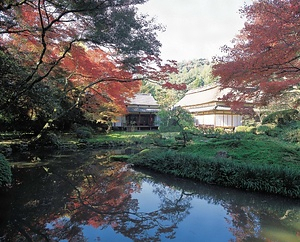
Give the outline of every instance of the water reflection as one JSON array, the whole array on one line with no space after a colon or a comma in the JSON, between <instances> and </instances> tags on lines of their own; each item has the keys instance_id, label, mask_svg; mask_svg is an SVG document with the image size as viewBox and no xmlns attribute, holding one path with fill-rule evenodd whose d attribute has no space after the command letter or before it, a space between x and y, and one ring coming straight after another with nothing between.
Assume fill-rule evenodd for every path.
<instances>
[{"instance_id":1,"label":"water reflection","mask_svg":"<svg viewBox=\"0 0 300 242\"><path fill-rule=\"evenodd\" d=\"M190 213L193 214L202 214L209 209L212 210L211 217L205 215L206 222L214 224L213 221L217 221L217 227L222 223L221 218L227 223L221 230L217 229L212 234L208 232L209 228L206 228L206 232L200 235L201 238L207 238L202 241L249 241L300 242L300 201L276 196L240 191L233 189L204 185L181 179L172 179L152 173L152 178L157 177L157 182L162 182L177 189L181 189L193 193L193 197L192 204L200 201L205 204L194 206ZM232 236L230 236L223 230L225 226ZM225 216L221 215L223 211L227 212ZM222 237L217 238L218 234L222 234ZM209 204L215 206L207 208ZM190 215L186 220L191 220ZM222 208L221 212L217 209Z\"/></svg>"},{"instance_id":2,"label":"water reflection","mask_svg":"<svg viewBox=\"0 0 300 242\"><path fill-rule=\"evenodd\" d=\"M33 166L24 165L21 169L15 164L14 172L15 184L13 191L7 196L0 195L0 241L177 241L286 241L295 242L300 241L300 205L298 201L272 196L244 192L212 186L204 185L182 179L174 178L137 169L120 162L109 162L106 157L107 151L59 155L44 157L40 156L39 162Z\"/></svg>"}]
</instances>

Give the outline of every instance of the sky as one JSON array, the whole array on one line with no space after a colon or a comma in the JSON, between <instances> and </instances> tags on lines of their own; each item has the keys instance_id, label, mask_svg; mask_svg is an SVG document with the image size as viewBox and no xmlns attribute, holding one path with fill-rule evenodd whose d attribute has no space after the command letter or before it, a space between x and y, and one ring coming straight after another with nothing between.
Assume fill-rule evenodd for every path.
<instances>
[{"instance_id":1,"label":"sky","mask_svg":"<svg viewBox=\"0 0 300 242\"><path fill-rule=\"evenodd\" d=\"M245 20L240 17L239 10L244 4L250 5L253 0L148 0L148 2L138 7L142 13L146 13L150 16L155 18L157 23L161 23L166 29L166 31L158 34L158 39L162 44L161 53L161 57L164 61L169 59L179 61L198 59L203 58L211 60L213 56L219 55L223 55L220 49L223 45L230 45L232 40L239 32L243 27Z\"/></svg>"}]
</instances>

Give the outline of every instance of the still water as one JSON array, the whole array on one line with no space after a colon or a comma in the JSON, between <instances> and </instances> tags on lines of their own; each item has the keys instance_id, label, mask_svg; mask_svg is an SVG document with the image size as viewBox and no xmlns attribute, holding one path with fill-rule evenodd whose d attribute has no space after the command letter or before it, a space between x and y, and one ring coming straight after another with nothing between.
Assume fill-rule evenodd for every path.
<instances>
[{"instance_id":1,"label":"still water","mask_svg":"<svg viewBox=\"0 0 300 242\"><path fill-rule=\"evenodd\" d=\"M15 184L11 192L7 195L1 194L0 201L0 241L92 241L111 242L150 241L211 242L238 241L300 242L300 201L268 195L246 192L209 185L150 172L136 168L121 162L110 162L106 156L117 151L103 151L65 154L39 155L26 154L20 157L16 157L12 163Z\"/></svg>"}]
</instances>

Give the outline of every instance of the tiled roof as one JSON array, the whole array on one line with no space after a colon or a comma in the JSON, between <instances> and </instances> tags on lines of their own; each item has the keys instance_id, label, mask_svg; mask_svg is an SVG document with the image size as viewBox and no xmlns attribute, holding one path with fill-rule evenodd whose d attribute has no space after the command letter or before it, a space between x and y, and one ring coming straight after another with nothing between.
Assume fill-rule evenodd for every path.
<instances>
[{"instance_id":1,"label":"tiled roof","mask_svg":"<svg viewBox=\"0 0 300 242\"><path fill-rule=\"evenodd\" d=\"M228 94L228 90L221 90L219 86L217 85L211 85L213 86L208 86L188 91L184 97L177 103L176 102L175 106L181 106L183 107L188 106L192 106L207 103L218 101L218 99L223 97L227 92Z\"/></svg>"},{"instance_id":2,"label":"tiled roof","mask_svg":"<svg viewBox=\"0 0 300 242\"><path fill-rule=\"evenodd\" d=\"M151 105L158 106L157 102L153 97L151 94L139 93L138 93L133 97L135 98L130 99L129 102L130 105Z\"/></svg>"}]
</instances>

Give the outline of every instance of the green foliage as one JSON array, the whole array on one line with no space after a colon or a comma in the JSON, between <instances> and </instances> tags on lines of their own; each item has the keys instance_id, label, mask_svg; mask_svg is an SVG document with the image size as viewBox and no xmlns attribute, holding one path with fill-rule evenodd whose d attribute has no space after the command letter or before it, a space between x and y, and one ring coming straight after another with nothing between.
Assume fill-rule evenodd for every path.
<instances>
[{"instance_id":1,"label":"green foliage","mask_svg":"<svg viewBox=\"0 0 300 242\"><path fill-rule=\"evenodd\" d=\"M258 125L256 128L256 133L259 134L266 134L270 132L272 132L270 131L276 128L276 125L274 124L264 124L262 125Z\"/></svg>"},{"instance_id":2,"label":"green foliage","mask_svg":"<svg viewBox=\"0 0 300 242\"><path fill-rule=\"evenodd\" d=\"M251 126L239 126L235 128L235 131L238 132L249 132L254 133L256 132L256 128Z\"/></svg>"},{"instance_id":3,"label":"green foliage","mask_svg":"<svg viewBox=\"0 0 300 242\"><path fill-rule=\"evenodd\" d=\"M104 7L102 2L94 1L89 1L89 5L88 9L97 9L97 11L84 11L93 17L91 21L95 24L95 28L89 28L88 37L95 43L107 44L115 46L119 53L123 55L123 62L127 67L131 67L141 62L141 58L140 54L144 53L148 55L155 55L159 53L160 44L156 37L157 32L163 29L163 27L154 23L152 19L149 20L146 16L139 16L136 10L133 6L144 3L146 0L138 0L130 1L130 5L125 1L115 1L110 0ZM82 3L86 8L86 3L83 1L77 1ZM92 8L90 4L93 3L97 6Z\"/></svg>"},{"instance_id":4,"label":"green foliage","mask_svg":"<svg viewBox=\"0 0 300 242\"><path fill-rule=\"evenodd\" d=\"M2 187L9 186L12 182L12 175L11 168L9 163L6 159L3 154L0 153L0 188Z\"/></svg>"},{"instance_id":5,"label":"green foliage","mask_svg":"<svg viewBox=\"0 0 300 242\"><path fill-rule=\"evenodd\" d=\"M282 139L288 142L295 143L300 143L300 121L296 121L298 122L291 123L285 130L282 135Z\"/></svg>"},{"instance_id":6,"label":"green foliage","mask_svg":"<svg viewBox=\"0 0 300 242\"><path fill-rule=\"evenodd\" d=\"M186 84L188 90L197 88L211 83L215 81L215 79L212 75L212 64L208 60L204 59L196 59L194 60L179 62L177 66L178 68L178 73L174 73L170 74L168 81L173 84ZM151 93L155 98L158 102L160 106L167 109L173 107L185 94L186 90L182 91L176 91L172 89L166 89L156 84L145 82L143 84L141 91L145 93Z\"/></svg>"},{"instance_id":7,"label":"green foliage","mask_svg":"<svg viewBox=\"0 0 300 242\"><path fill-rule=\"evenodd\" d=\"M183 83L187 84L189 90L190 89L194 89L208 84L214 82L214 78L212 74L212 67L211 63L207 60L203 59L194 59L196 60L185 61L178 63L178 74L172 74L170 77L170 82L175 83Z\"/></svg>"},{"instance_id":8,"label":"green foliage","mask_svg":"<svg viewBox=\"0 0 300 242\"><path fill-rule=\"evenodd\" d=\"M244 189L254 191L268 192L296 198L300 198L300 170L282 166L270 166L252 163L240 163L227 158L215 158L203 157L200 153L181 152L165 149L153 149L151 150L146 150L134 156L130 161L137 165L144 166L157 171L174 175L187 178L190 178L208 183Z\"/></svg>"},{"instance_id":9,"label":"green foliage","mask_svg":"<svg viewBox=\"0 0 300 242\"><path fill-rule=\"evenodd\" d=\"M295 121L300 120L300 118L299 111L295 109L291 109L289 110L285 110L274 112L265 117L262 121L263 124L272 123L283 125L288 123L292 121Z\"/></svg>"},{"instance_id":10,"label":"green foliage","mask_svg":"<svg viewBox=\"0 0 300 242\"><path fill-rule=\"evenodd\" d=\"M180 107L176 107L171 110L161 110L159 114L161 122L160 123L159 130L162 132L179 132L180 139L183 141L183 145L185 146L187 142L191 140L191 133L195 130L194 123L194 119L192 115L187 111L184 109ZM178 136L176 140L179 140Z\"/></svg>"},{"instance_id":11,"label":"green foliage","mask_svg":"<svg viewBox=\"0 0 300 242\"><path fill-rule=\"evenodd\" d=\"M33 143L37 146L44 147L59 147L61 146L61 142L58 136L53 132L44 132L46 133L42 133L41 137L35 142Z\"/></svg>"},{"instance_id":12,"label":"green foliage","mask_svg":"<svg viewBox=\"0 0 300 242\"><path fill-rule=\"evenodd\" d=\"M177 143L178 145L178 141L177 141L173 139L169 140L171 139L156 139L156 141L155 139L153 143L155 146L162 147L174 147Z\"/></svg>"},{"instance_id":13,"label":"green foliage","mask_svg":"<svg viewBox=\"0 0 300 242\"><path fill-rule=\"evenodd\" d=\"M284 138L286 141L295 143L299 143L300 141L300 129L296 129L298 130L291 130L286 133L285 132Z\"/></svg>"},{"instance_id":14,"label":"green foliage","mask_svg":"<svg viewBox=\"0 0 300 242\"><path fill-rule=\"evenodd\" d=\"M16 58L1 49L0 52L0 94L0 130L12 130L16 128L16 121L22 120L26 121L27 114L25 112L29 110L24 107L29 106L27 101L31 98L25 99L27 98L21 99L21 102L9 103L11 102L13 93L15 93L18 88L19 80L22 80L29 70L22 67ZM8 104L10 105L8 109ZM22 124L18 126L23 126Z\"/></svg>"},{"instance_id":15,"label":"green foliage","mask_svg":"<svg viewBox=\"0 0 300 242\"><path fill-rule=\"evenodd\" d=\"M194 120L191 114L187 111L180 107L176 107L176 108L169 110L161 110L159 113L160 121L159 128L160 132L181 132L184 130L192 130L194 127Z\"/></svg>"},{"instance_id":16,"label":"green foliage","mask_svg":"<svg viewBox=\"0 0 300 242\"><path fill-rule=\"evenodd\" d=\"M149 133L150 132L141 132L143 131L132 132L118 131L114 131L106 134L95 135L91 140L95 142L117 141L136 140L142 140L146 139Z\"/></svg>"},{"instance_id":17,"label":"green foliage","mask_svg":"<svg viewBox=\"0 0 300 242\"><path fill-rule=\"evenodd\" d=\"M117 132L118 131L114 131L106 134L94 134L91 138L87 139L84 139L84 142L88 145L92 146L93 147L108 147L125 146L123 145L129 146L133 145L142 144L146 145L153 144L153 139L148 136L150 132L135 131L137 132L127 132L123 131ZM152 133L156 133L158 132L154 132Z\"/></svg>"},{"instance_id":18,"label":"green foliage","mask_svg":"<svg viewBox=\"0 0 300 242\"><path fill-rule=\"evenodd\" d=\"M265 135L258 135L250 133L237 132L239 133L230 133L219 136L215 138L211 138L196 142L195 141L187 146L182 151L195 154L197 153L201 154L201 156L210 158L215 157L218 151L222 150L227 152L228 156L238 162L262 164L272 164L283 165L293 167L299 166L300 158L300 151L299 146L282 141L277 138L269 137Z\"/></svg>"},{"instance_id":19,"label":"green foliage","mask_svg":"<svg viewBox=\"0 0 300 242\"><path fill-rule=\"evenodd\" d=\"M151 83L144 81L140 91L143 93L151 93L152 95L155 99L162 109L169 109L173 107L176 102L180 100L180 98L184 95L185 91L185 90L166 89L157 84Z\"/></svg>"},{"instance_id":20,"label":"green foliage","mask_svg":"<svg viewBox=\"0 0 300 242\"><path fill-rule=\"evenodd\" d=\"M77 136L77 138L83 139L87 139L91 138L93 133L93 129L91 127L85 126L79 126L81 127L77 127L75 131Z\"/></svg>"},{"instance_id":21,"label":"green foliage","mask_svg":"<svg viewBox=\"0 0 300 242\"><path fill-rule=\"evenodd\" d=\"M0 90L1 94L0 101L0 129L4 130L32 131L38 133L49 119L53 116L60 116L62 112L70 108L71 104L66 98L64 92L57 87L63 84L60 78L53 80L49 77L49 82L38 82L31 88L25 92L21 92L14 100L12 96L19 88L21 80L26 78L18 72L8 73L0 77ZM68 115L62 116L54 125L66 127L66 124L71 123L75 120L79 121L82 116L78 110L74 109L72 112L68 112ZM22 74L26 75L26 69L20 65L19 67L11 66L12 71L18 68L23 71ZM19 63L10 61L9 63L17 65ZM0 60L0 65L2 64Z\"/></svg>"},{"instance_id":22,"label":"green foliage","mask_svg":"<svg viewBox=\"0 0 300 242\"><path fill-rule=\"evenodd\" d=\"M169 146L170 144L170 142L163 138L161 133L155 132L151 133L148 133L147 136L151 141L151 143L159 146Z\"/></svg>"},{"instance_id":23,"label":"green foliage","mask_svg":"<svg viewBox=\"0 0 300 242\"><path fill-rule=\"evenodd\" d=\"M221 135L226 134L225 130L222 128L215 128L214 131L215 133Z\"/></svg>"},{"instance_id":24,"label":"green foliage","mask_svg":"<svg viewBox=\"0 0 300 242\"><path fill-rule=\"evenodd\" d=\"M294 143L300 142L300 121L292 121L285 124L277 125L273 123L267 124L259 125L258 124L256 133L259 134L266 134L267 136L280 138L279 139L281 140Z\"/></svg>"},{"instance_id":25,"label":"green foliage","mask_svg":"<svg viewBox=\"0 0 300 242\"><path fill-rule=\"evenodd\" d=\"M160 119L159 124L159 128L160 132L177 132L179 131L179 127L175 125L175 121L173 117L173 113L172 110L168 110L162 109L158 114L158 115Z\"/></svg>"},{"instance_id":26,"label":"green foliage","mask_svg":"<svg viewBox=\"0 0 300 242\"><path fill-rule=\"evenodd\" d=\"M150 132L152 133L147 133L147 135L149 138L156 139L162 139L162 134L155 132Z\"/></svg>"}]
</instances>

